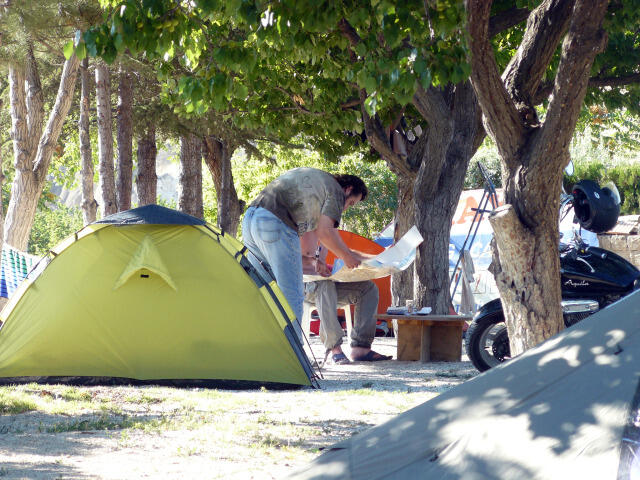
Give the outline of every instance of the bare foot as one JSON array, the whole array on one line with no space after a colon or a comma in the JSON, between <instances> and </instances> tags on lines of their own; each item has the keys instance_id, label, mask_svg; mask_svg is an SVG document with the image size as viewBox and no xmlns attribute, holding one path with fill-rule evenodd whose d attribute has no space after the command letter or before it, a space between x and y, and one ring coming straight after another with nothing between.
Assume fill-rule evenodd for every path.
<instances>
[{"instance_id":1,"label":"bare foot","mask_svg":"<svg viewBox=\"0 0 640 480\"><path fill-rule=\"evenodd\" d=\"M351 347L351 350L350 355L352 360L366 356L371 349L372 348L358 347Z\"/></svg>"}]
</instances>

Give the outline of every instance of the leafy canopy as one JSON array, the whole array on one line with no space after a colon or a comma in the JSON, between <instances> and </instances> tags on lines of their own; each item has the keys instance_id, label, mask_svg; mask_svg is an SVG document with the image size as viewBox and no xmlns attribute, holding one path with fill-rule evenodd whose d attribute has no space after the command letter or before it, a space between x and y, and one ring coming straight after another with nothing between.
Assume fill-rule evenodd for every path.
<instances>
[{"instance_id":1,"label":"leafy canopy","mask_svg":"<svg viewBox=\"0 0 640 480\"><path fill-rule=\"evenodd\" d=\"M379 113L389 124L399 109L410 102L417 88L458 82L468 77L469 69L466 60L463 2L454 0L410 1L369 0L364 2L334 1L180 0L128 0L123 2L103 1L108 13L103 24L79 34L72 45L78 54L85 53L111 61L127 50L161 62L158 78L163 83L165 99L184 115L200 115L211 109L227 115L241 128L266 128L267 132L287 139L303 133L316 138L321 147L333 146L335 154L341 153L333 140L336 133L362 131L360 106L362 102L369 114ZM352 146L357 139L341 139Z\"/></svg>"}]
</instances>

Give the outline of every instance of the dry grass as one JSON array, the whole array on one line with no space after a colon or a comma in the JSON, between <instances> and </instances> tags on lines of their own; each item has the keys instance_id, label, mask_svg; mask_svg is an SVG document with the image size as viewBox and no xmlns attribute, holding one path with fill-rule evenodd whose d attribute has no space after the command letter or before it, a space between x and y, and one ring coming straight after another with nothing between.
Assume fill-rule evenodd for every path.
<instances>
[{"instance_id":1,"label":"dry grass","mask_svg":"<svg viewBox=\"0 0 640 480\"><path fill-rule=\"evenodd\" d=\"M243 391L154 387L78 387L33 384L0 388L0 478L137 478L279 478L313 459L324 447L385 421L474 376L475 372L468 362L453 364L425 364L392 361L375 364L356 364L326 367L321 390L307 389L284 391L257 390ZM384 353L394 353L393 339L377 340L376 349ZM321 348L315 341L314 350Z\"/></svg>"}]
</instances>

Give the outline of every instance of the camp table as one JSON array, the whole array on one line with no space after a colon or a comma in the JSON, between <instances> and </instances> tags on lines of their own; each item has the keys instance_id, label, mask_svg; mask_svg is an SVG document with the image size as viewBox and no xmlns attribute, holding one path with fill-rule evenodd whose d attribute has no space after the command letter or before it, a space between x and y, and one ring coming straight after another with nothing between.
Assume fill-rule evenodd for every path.
<instances>
[{"instance_id":1,"label":"camp table","mask_svg":"<svg viewBox=\"0 0 640 480\"><path fill-rule=\"evenodd\" d=\"M445 361L454 362L461 361L461 341L464 322L472 319L472 315L418 315L378 314L377 319L382 320L397 320L398 325L397 334L397 360L406 361L419 361L423 362L436 361Z\"/></svg>"}]
</instances>

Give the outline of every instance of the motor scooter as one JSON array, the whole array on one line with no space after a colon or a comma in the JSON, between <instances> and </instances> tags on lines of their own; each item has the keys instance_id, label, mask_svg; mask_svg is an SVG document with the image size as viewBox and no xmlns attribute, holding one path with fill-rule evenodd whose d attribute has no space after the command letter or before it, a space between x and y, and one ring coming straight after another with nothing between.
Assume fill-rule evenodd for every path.
<instances>
[{"instance_id":1,"label":"motor scooter","mask_svg":"<svg viewBox=\"0 0 640 480\"><path fill-rule=\"evenodd\" d=\"M565 327L569 327L610 304L640 288L640 270L624 258L608 250L588 245L583 241L579 231L575 231L572 239L567 243L559 243L563 315ZM487 303L480 308L466 331L465 340L466 353L473 364L479 371L484 371L511 358L509 340L500 298ZM581 180L572 187L571 193L562 195L560 210L562 218L573 210L575 214L574 220L582 228L595 233L607 232L616 224L619 214L620 196L614 184L610 183L601 188L597 183L589 180Z\"/></svg>"}]
</instances>

